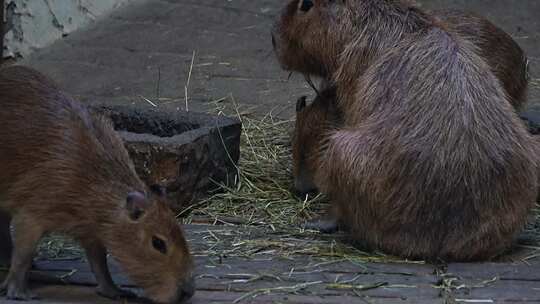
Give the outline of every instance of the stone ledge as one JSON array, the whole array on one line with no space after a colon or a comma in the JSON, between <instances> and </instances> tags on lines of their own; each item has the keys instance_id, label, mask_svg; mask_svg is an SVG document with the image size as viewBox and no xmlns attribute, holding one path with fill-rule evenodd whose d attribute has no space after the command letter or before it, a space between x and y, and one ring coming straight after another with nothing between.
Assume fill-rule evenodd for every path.
<instances>
[{"instance_id":1,"label":"stone ledge","mask_svg":"<svg viewBox=\"0 0 540 304\"><path fill-rule=\"evenodd\" d=\"M218 189L218 184L233 184L237 178L237 165L240 153L240 147L241 124L239 120L223 116L218 116L195 112L175 111L168 111L155 107L97 104L90 106L95 111L109 116L123 139L127 149L134 162L137 172L147 184L158 183L166 187L172 201L174 210L178 212L194 203L207 197L209 193Z\"/></svg>"}]
</instances>

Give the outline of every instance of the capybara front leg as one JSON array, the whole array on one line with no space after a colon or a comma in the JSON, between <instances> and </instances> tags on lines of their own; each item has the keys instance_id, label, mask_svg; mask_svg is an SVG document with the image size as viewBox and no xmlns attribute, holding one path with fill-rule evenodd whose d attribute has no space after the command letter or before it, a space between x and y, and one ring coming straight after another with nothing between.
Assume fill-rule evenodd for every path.
<instances>
[{"instance_id":1,"label":"capybara front leg","mask_svg":"<svg viewBox=\"0 0 540 304\"><path fill-rule=\"evenodd\" d=\"M28 271L31 266L36 247L43 234L42 228L33 224L38 221L34 221L21 214L14 217L12 221L14 229L13 245L14 249L13 251L9 273L2 285L0 286L0 290L6 294L8 300L30 300L38 297L28 289Z\"/></svg>"},{"instance_id":2,"label":"capybara front leg","mask_svg":"<svg viewBox=\"0 0 540 304\"><path fill-rule=\"evenodd\" d=\"M305 223L304 228L307 229L320 231L322 233L330 234L335 233L341 230L342 228L339 221L339 217L336 213L337 211L335 207L331 206L327 211L327 213L321 216L308 221Z\"/></svg>"},{"instance_id":3,"label":"capybara front leg","mask_svg":"<svg viewBox=\"0 0 540 304\"><path fill-rule=\"evenodd\" d=\"M81 240L81 243L85 250L89 264L98 284L96 291L99 295L110 299L133 298L137 296L129 291L125 291L117 287L114 282L109 271L106 254L107 254L106 249L100 241L94 240Z\"/></svg>"}]
</instances>

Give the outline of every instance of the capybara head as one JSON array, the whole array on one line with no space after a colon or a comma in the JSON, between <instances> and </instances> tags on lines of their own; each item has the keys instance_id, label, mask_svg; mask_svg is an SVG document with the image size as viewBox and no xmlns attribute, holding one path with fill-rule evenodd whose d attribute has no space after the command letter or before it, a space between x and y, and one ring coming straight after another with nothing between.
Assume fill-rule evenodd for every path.
<instances>
[{"instance_id":1,"label":"capybara head","mask_svg":"<svg viewBox=\"0 0 540 304\"><path fill-rule=\"evenodd\" d=\"M305 96L298 99L296 106L296 119L292 142L293 158L293 171L295 192L302 198L317 191L317 186L314 181L314 175L319 165L318 158L323 151L328 133L341 123L340 115L335 105L336 99L336 93L335 88L327 88L319 93L311 104L307 105Z\"/></svg>"},{"instance_id":2,"label":"capybara head","mask_svg":"<svg viewBox=\"0 0 540 304\"><path fill-rule=\"evenodd\" d=\"M287 5L274 25L272 32L272 42L279 61L284 69L296 71L306 74L318 75L326 78L337 66L339 58L347 42L351 41L352 11L347 8L346 0L293 0Z\"/></svg>"},{"instance_id":3,"label":"capybara head","mask_svg":"<svg viewBox=\"0 0 540 304\"><path fill-rule=\"evenodd\" d=\"M165 190L158 186L152 186L146 191L133 191L128 193L121 204L117 217L117 221L111 224L110 233L106 239L109 243L108 248L132 280L139 286L143 288L147 297L158 303L180 303L194 295L195 288L193 276L193 261L182 230L166 200Z\"/></svg>"},{"instance_id":4,"label":"capybara head","mask_svg":"<svg viewBox=\"0 0 540 304\"><path fill-rule=\"evenodd\" d=\"M408 0L291 0L281 13L272 30L272 42L279 62L284 70L295 71L305 74L316 75L328 78L340 68L344 57L352 57L363 60L368 60L380 48L388 44L392 45L401 35L405 31L414 32L418 24L424 22L431 22L429 17L418 10L414 1Z\"/></svg>"}]
</instances>

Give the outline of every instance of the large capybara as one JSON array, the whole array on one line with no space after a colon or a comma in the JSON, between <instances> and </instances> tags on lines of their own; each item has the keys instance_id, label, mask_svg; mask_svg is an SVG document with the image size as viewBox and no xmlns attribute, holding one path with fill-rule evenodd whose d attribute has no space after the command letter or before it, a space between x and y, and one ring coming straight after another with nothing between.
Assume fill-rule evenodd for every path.
<instances>
[{"instance_id":1,"label":"large capybara","mask_svg":"<svg viewBox=\"0 0 540 304\"><path fill-rule=\"evenodd\" d=\"M444 21L450 29L476 45L480 56L485 59L497 78L501 81L510 98L511 102L518 112L526 102L526 97L528 81L528 61L523 51L511 36L488 20L475 14L456 10L437 10L431 12L435 17ZM335 92L327 89L322 96L317 96L313 105L305 111L311 114L304 114L298 111L295 132L296 143L293 147L293 171L295 182L295 190L301 197L317 189L313 181L313 170L309 162L304 161L309 156L313 149L317 149L319 141L327 126L331 125L336 129L338 120L331 122L320 120L329 117L336 117L337 113L330 115L322 111L328 111L328 107L335 97ZM310 122L305 116L313 117L316 121ZM303 101L305 106L305 97Z\"/></svg>"},{"instance_id":2,"label":"large capybara","mask_svg":"<svg viewBox=\"0 0 540 304\"><path fill-rule=\"evenodd\" d=\"M522 228L535 201L538 187L536 145L515 112L502 84L479 53L475 45L451 30L445 22L426 13L409 2L393 0L309 1L294 0L288 4L274 28L273 39L279 61L285 69L320 76L331 81L336 88L336 106L343 119L342 128L326 134L318 154L315 182L331 199L339 222L350 231L354 239L366 247L380 249L406 258L439 259L464 261L490 259L510 246L514 235Z\"/></svg>"},{"instance_id":3,"label":"large capybara","mask_svg":"<svg viewBox=\"0 0 540 304\"><path fill-rule=\"evenodd\" d=\"M447 30L452 31L473 44L476 48L478 55L484 59L492 71L502 84L507 93L511 103L517 111L523 109L527 101L528 76L528 59L524 52L514 39L507 33L493 24L488 20L472 13L463 12L458 10L437 10L431 12L438 21L445 23Z\"/></svg>"},{"instance_id":4,"label":"large capybara","mask_svg":"<svg viewBox=\"0 0 540 304\"><path fill-rule=\"evenodd\" d=\"M0 69L0 197L0 205L3 220L0 233L3 248L9 247L9 227L4 220L11 218L13 251L9 273L1 287L8 299L27 300L35 297L27 287L27 274L38 242L44 234L51 232L63 233L78 240L86 252L89 263L98 283L97 293L110 298L126 297L131 295L115 286L108 270L106 255L108 249L133 281L144 289L148 298L161 303L180 303L194 294L193 261L181 228L167 204L164 191L158 186L147 187L139 178L121 140L107 119L90 113L86 108L61 91L53 82L34 70L19 66L13 66Z\"/></svg>"},{"instance_id":5,"label":"large capybara","mask_svg":"<svg viewBox=\"0 0 540 304\"><path fill-rule=\"evenodd\" d=\"M437 18L444 21L451 30L475 45L480 55L490 67L492 71L502 84L508 95L512 104L517 112L525 106L528 81L528 61L522 49L510 35L483 17L470 13L454 10L438 10L430 12ZM313 169L314 165L304 160L319 148L318 143L329 125L337 129L340 118L336 108L331 115L322 111L333 110L329 108L335 101L335 88L330 87L327 83L323 82L324 88L320 89L323 93L316 97L312 106L306 108L307 115L301 111L297 111L297 119L296 123L293 150L293 173L295 181L295 191L302 197L318 190L313 180ZM326 118L336 118L336 121L331 122L320 120ZM313 121L304 117L313 117Z\"/></svg>"}]
</instances>

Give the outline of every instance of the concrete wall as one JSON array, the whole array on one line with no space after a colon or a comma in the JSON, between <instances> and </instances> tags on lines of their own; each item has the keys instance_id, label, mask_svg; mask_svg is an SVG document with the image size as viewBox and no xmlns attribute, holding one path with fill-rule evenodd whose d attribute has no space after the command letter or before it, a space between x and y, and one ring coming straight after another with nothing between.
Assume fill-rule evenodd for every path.
<instances>
[{"instance_id":1,"label":"concrete wall","mask_svg":"<svg viewBox=\"0 0 540 304\"><path fill-rule=\"evenodd\" d=\"M132 0L5 0L5 21L6 19L3 56L6 57L23 57L31 53L32 51L46 46L65 35L73 31L94 21L99 17L107 13Z\"/></svg>"}]
</instances>

